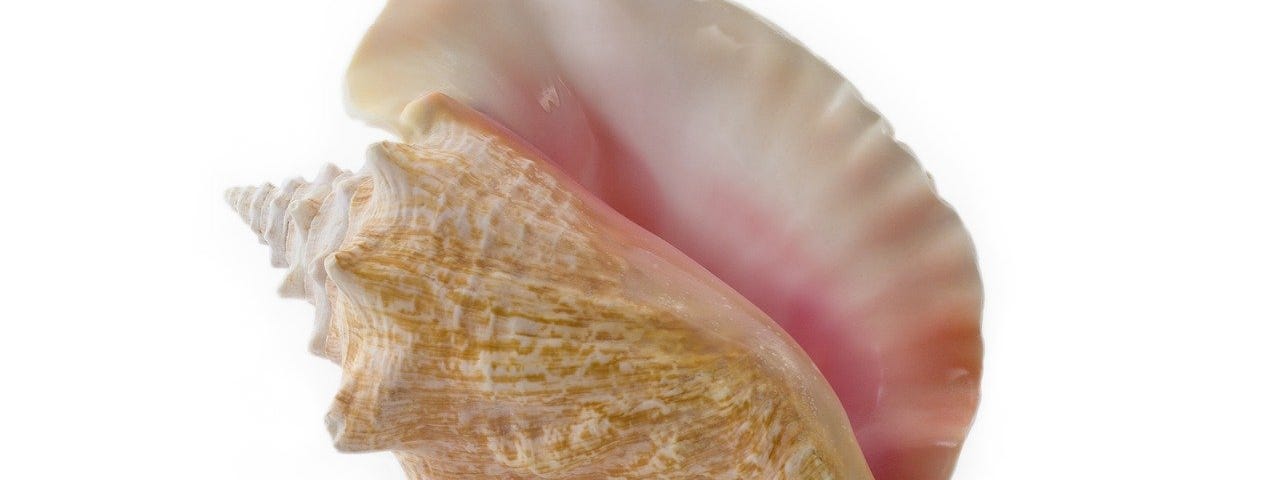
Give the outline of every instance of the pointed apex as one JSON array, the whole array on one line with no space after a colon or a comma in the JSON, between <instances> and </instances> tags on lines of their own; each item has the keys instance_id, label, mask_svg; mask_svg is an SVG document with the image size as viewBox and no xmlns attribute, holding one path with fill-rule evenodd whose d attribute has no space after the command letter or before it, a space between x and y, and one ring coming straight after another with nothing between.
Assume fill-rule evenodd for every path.
<instances>
[{"instance_id":1,"label":"pointed apex","mask_svg":"<svg viewBox=\"0 0 1280 480\"><path fill-rule=\"evenodd\" d=\"M249 201L255 188L250 186L241 186L227 189L224 194L224 198L227 203L240 217L243 222L248 223L251 205Z\"/></svg>"},{"instance_id":2,"label":"pointed apex","mask_svg":"<svg viewBox=\"0 0 1280 480\"><path fill-rule=\"evenodd\" d=\"M284 188L278 188L268 182L258 186L244 186L227 189L224 194L224 199L258 237L260 242L269 246L272 252L272 265L278 267L286 266L285 247L291 226L289 217L286 213L290 202L297 189L307 185L301 179L295 179L288 182Z\"/></svg>"},{"instance_id":3,"label":"pointed apex","mask_svg":"<svg viewBox=\"0 0 1280 480\"><path fill-rule=\"evenodd\" d=\"M269 195L275 191L275 187L269 183L265 183L260 186L245 186L229 188L224 192L224 200L232 207L245 223L249 224L254 233L261 237L262 231L258 226L265 214L262 210L265 201Z\"/></svg>"}]
</instances>

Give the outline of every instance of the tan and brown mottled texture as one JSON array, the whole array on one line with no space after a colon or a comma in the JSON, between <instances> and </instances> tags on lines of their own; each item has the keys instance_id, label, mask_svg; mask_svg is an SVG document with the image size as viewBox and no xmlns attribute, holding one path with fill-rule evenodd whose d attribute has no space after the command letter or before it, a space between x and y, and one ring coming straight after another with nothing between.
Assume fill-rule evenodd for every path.
<instances>
[{"instance_id":1,"label":"tan and brown mottled texture","mask_svg":"<svg viewBox=\"0 0 1280 480\"><path fill-rule=\"evenodd\" d=\"M311 350L342 365L343 381L327 419L336 446L343 451L392 450L412 479L495 478L672 478L871 479L840 401L802 350L759 310L684 255L599 202L522 141L488 119L440 94L431 94L407 106L400 117L410 144L383 142L370 148L367 168L354 174L328 169L314 182L293 181L283 190L268 186L229 190L227 198L290 271L281 293L310 299L317 307L317 334Z\"/></svg>"}]
</instances>

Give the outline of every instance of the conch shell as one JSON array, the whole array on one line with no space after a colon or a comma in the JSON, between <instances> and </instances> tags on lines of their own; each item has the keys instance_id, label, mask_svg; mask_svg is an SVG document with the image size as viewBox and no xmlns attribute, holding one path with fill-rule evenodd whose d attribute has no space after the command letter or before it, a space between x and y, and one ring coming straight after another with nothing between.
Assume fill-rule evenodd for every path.
<instances>
[{"instance_id":1,"label":"conch shell","mask_svg":"<svg viewBox=\"0 0 1280 480\"><path fill-rule=\"evenodd\" d=\"M407 107L403 117L411 143L384 142L370 147L366 168L354 174L327 168L314 182L291 181L284 185L231 189L227 199L270 247L277 265L290 267L281 293L308 298L318 309L313 351L343 366L342 385L327 419L336 447L344 451L394 450L411 478L788 478L871 479L840 401L802 350L767 316L690 259L593 198L533 149L492 121L441 94L430 94Z\"/></svg>"},{"instance_id":2,"label":"conch shell","mask_svg":"<svg viewBox=\"0 0 1280 480\"><path fill-rule=\"evenodd\" d=\"M504 478L871 478L882 480L942 480L950 476L977 406L982 350L979 327L982 293L972 243L955 212L938 197L930 177L847 80L784 33L751 13L724 0L391 0L356 52L346 79L352 115L401 135L405 144L379 144L370 151L370 166L356 174L329 168L313 181L235 190L229 197L273 252L273 265L290 267L281 294L307 297L317 306L317 329L311 350L344 365L344 384L329 420L339 449L393 449L414 478L489 476Z\"/></svg>"}]
</instances>

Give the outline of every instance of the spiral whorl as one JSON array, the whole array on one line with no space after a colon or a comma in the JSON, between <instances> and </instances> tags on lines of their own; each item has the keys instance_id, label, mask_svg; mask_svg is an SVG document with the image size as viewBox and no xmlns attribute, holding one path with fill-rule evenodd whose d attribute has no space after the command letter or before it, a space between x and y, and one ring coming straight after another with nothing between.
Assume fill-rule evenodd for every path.
<instances>
[{"instance_id":1,"label":"spiral whorl","mask_svg":"<svg viewBox=\"0 0 1280 480\"><path fill-rule=\"evenodd\" d=\"M316 332L309 349L322 357L333 358L325 343L328 320L331 314L324 288L326 277L323 260L339 246L346 233L347 215L357 178L352 173L327 164L312 182L297 178L289 180L280 188L266 182L262 185L230 188L225 193L226 201L258 237L260 242L270 247L272 267L289 269L278 291L282 297L304 299L316 306Z\"/></svg>"},{"instance_id":2,"label":"spiral whorl","mask_svg":"<svg viewBox=\"0 0 1280 480\"><path fill-rule=\"evenodd\" d=\"M290 272L281 288L281 295L288 297L305 298L306 289L302 277L305 272L306 248L312 224L321 206L332 191L334 184L351 174L332 165L326 165L311 183L299 178L289 179L281 188L268 183L257 186L234 187L225 191L225 198L227 202L258 237L260 242L270 247L272 267L289 268Z\"/></svg>"},{"instance_id":3,"label":"spiral whorl","mask_svg":"<svg viewBox=\"0 0 1280 480\"><path fill-rule=\"evenodd\" d=\"M265 229L259 228L263 216L262 207L267 198L278 189L270 183L265 183L259 186L234 187L227 190L224 196L226 200L239 215L244 222L258 235L259 241L265 244L265 239L262 234Z\"/></svg>"},{"instance_id":4,"label":"spiral whorl","mask_svg":"<svg viewBox=\"0 0 1280 480\"><path fill-rule=\"evenodd\" d=\"M287 182L284 187L278 188L270 183L254 186L239 187L228 189L225 194L226 199L256 235L261 243L268 245L271 251L271 262L273 266L280 267L288 266L284 259L285 239L289 220L284 213L295 191L301 186L308 184L300 179L292 179Z\"/></svg>"}]
</instances>

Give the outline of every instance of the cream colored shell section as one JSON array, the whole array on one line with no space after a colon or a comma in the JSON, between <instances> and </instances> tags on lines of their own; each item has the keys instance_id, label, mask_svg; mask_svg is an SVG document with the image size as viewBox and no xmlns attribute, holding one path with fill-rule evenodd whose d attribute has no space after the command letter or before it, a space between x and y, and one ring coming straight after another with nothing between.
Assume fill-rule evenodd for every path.
<instances>
[{"instance_id":1,"label":"cream colored shell section","mask_svg":"<svg viewBox=\"0 0 1280 480\"><path fill-rule=\"evenodd\" d=\"M411 478L716 478L871 479L837 398L802 351L763 314L680 253L597 202L514 136L462 105L436 93L408 106L402 116L411 144L385 142L371 147L367 167L354 175L329 168L313 182L291 181L283 188L265 187L230 190L228 198L273 251L274 264L291 268L281 293L308 298L317 306L317 335L312 350L343 365L343 382L327 420L337 448L349 451L394 450Z\"/></svg>"}]
</instances>

